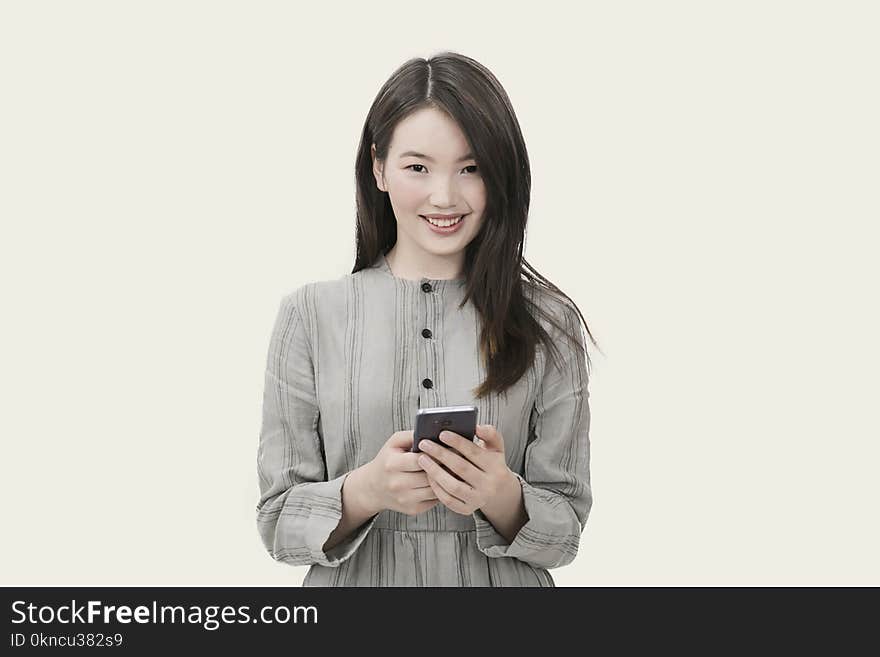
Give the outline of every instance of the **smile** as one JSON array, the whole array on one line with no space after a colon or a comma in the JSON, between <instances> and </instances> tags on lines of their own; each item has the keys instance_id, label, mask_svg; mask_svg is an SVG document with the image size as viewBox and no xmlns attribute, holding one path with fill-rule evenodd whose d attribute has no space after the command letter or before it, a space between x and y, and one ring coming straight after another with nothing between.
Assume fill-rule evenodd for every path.
<instances>
[{"instance_id":1,"label":"smile","mask_svg":"<svg viewBox=\"0 0 880 657\"><path fill-rule=\"evenodd\" d=\"M430 219L423 216L421 217L430 223L435 226L442 227L449 227L458 223L461 221L464 215L462 215L454 219Z\"/></svg>"}]
</instances>

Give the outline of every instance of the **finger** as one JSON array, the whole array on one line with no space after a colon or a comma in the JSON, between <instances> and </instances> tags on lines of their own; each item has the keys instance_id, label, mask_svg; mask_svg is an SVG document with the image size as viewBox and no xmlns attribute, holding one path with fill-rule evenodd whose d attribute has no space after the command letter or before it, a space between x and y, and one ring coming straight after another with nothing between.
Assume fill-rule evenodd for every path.
<instances>
[{"instance_id":1,"label":"finger","mask_svg":"<svg viewBox=\"0 0 880 657\"><path fill-rule=\"evenodd\" d=\"M412 447L413 435L413 430L403 431L396 432L390 437L386 443L386 445L390 447L396 451L401 450L408 450Z\"/></svg>"},{"instance_id":2,"label":"finger","mask_svg":"<svg viewBox=\"0 0 880 657\"><path fill-rule=\"evenodd\" d=\"M416 472L424 470L418 462L419 453L406 451L401 453L394 453L389 456L389 465L395 470L406 472Z\"/></svg>"},{"instance_id":3,"label":"finger","mask_svg":"<svg viewBox=\"0 0 880 657\"><path fill-rule=\"evenodd\" d=\"M432 488L439 501L452 510L463 515L467 515L467 508L465 504L462 500L448 492L439 482L429 478Z\"/></svg>"},{"instance_id":4,"label":"finger","mask_svg":"<svg viewBox=\"0 0 880 657\"><path fill-rule=\"evenodd\" d=\"M439 498L438 485L448 495L454 497L460 501L469 502L476 490L466 481L460 481L447 472L436 462L430 456L422 455L420 460L428 476L428 481L437 493Z\"/></svg>"},{"instance_id":5,"label":"finger","mask_svg":"<svg viewBox=\"0 0 880 657\"><path fill-rule=\"evenodd\" d=\"M485 471L489 465L485 461L485 450L473 442L473 441L453 432L443 431L440 435L441 442L468 460L473 465L481 470Z\"/></svg>"},{"instance_id":6,"label":"finger","mask_svg":"<svg viewBox=\"0 0 880 657\"><path fill-rule=\"evenodd\" d=\"M436 461L447 467L450 471L458 476L465 481L475 485L485 473L478 467L469 460L453 449L439 445L432 445L423 451ZM475 446L472 446L475 451L484 451ZM478 454L480 459L485 458L485 454ZM466 440L458 435L459 440Z\"/></svg>"},{"instance_id":7,"label":"finger","mask_svg":"<svg viewBox=\"0 0 880 657\"><path fill-rule=\"evenodd\" d=\"M486 448L495 451L504 451L503 435L497 430L495 426L487 424L481 424L476 426L476 434L478 438L482 440Z\"/></svg>"},{"instance_id":8,"label":"finger","mask_svg":"<svg viewBox=\"0 0 880 657\"><path fill-rule=\"evenodd\" d=\"M439 499L430 483L425 486L426 487L414 489L410 497L411 502L421 502L435 500Z\"/></svg>"},{"instance_id":9,"label":"finger","mask_svg":"<svg viewBox=\"0 0 880 657\"><path fill-rule=\"evenodd\" d=\"M408 489L413 489L424 488L429 486L427 475L421 468L418 472L404 472L397 475L402 486Z\"/></svg>"}]
</instances>

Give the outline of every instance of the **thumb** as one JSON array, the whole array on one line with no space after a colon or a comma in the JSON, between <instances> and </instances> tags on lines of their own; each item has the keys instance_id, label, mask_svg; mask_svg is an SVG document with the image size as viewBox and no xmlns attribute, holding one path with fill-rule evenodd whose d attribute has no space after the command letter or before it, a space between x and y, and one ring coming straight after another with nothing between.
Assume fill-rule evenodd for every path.
<instances>
[{"instance_id":1,"label":"thumb","mask_svg":"<svg viewBox=\"0 0 880 657\"><path fill-rule=\"evenodd\" d=\"M503 438L500 432L493 425L487 424L478 424L476 428L476 434L484 443L487 448L497 450L503 451Z\"/></svg>"},{"instance_id":2,"label":"thumb","mask_svg":"<svg viewBox=\"0 0 880 657\"><path fill-rule=\"evenodd\" d=\"M407 430L405 431L400 431L396 432L390 437L386 443L389 447L409 450L413 444L413 438L414 430Z\"/></svg>"}]
</instances>

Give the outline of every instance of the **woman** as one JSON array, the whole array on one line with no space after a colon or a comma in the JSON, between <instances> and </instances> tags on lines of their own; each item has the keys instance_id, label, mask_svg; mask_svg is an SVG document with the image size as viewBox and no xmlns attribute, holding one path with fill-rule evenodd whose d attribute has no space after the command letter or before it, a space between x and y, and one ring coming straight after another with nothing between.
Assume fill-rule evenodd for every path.
<instances>
[{"instance_id":1,"label":"woman","mask_svg":"<svg viewBox=\"0 0 880 657\"><path fill-rule=\"evenodd\" d=\"M412 59L399 68L380 90L366 119L356 163L357 203L357 259L351 275L305 284L283 298L270 340L258 461L261 494L256 521L264 545L274 559L293 565L310 565L303 586L555 586L548 570L573 561L590 510L588 364L579 308L521 257L530 197L530 169L524 140L506 93L491 72L474 60L446 51L430 59ZM411 452L414 419L419 408L471 404L478 407L477 440L454 435L419 454Z\"/></svg>"}]
</instances>

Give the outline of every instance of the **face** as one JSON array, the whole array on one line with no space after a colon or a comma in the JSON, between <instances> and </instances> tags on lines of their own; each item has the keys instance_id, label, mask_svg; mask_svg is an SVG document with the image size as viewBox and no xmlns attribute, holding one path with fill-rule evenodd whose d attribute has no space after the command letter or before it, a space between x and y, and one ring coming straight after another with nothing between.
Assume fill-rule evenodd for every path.
<instances>
[{"instance_id":1,"label":"face","mask_svg":"<svg viewBox=\"0 0 880 657\"><path fill-rule=\"evenodd\" d=\"M435 108L425 108L411 114L395 126L386 162L376 161L373 145L374 174L379 189L388 193L397 222L397 247L422 256L441 256L463 253L465 247L479 232L486 201L484 182L473 158L466 138L454 120ZM455 232L436 233L423 216L432 214L464 216Z\"/></svg>"}]
</instances>

